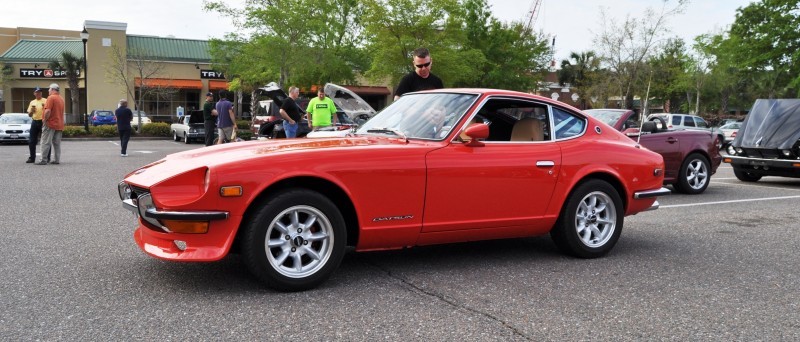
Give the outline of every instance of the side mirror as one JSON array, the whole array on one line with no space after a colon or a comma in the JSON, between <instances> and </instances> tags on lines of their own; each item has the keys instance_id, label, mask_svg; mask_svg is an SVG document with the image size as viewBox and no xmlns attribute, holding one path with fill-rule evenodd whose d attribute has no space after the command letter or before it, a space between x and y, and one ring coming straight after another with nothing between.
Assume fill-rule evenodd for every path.
<instances>
[{"instance_id":1,"label":"side mirror","mask_svg":"<svg viewBox=\"0 0 800 342\"><path fill-rule=\"evenodd\" d=\"M485 145L483 142L479 141L479 139L484 139L488 138L489 134L489 126L485 124L479 123L471 123L463 133L470 139L465 143L466 146L473 147L481 147Z\"/></svg>"}]
</instances>

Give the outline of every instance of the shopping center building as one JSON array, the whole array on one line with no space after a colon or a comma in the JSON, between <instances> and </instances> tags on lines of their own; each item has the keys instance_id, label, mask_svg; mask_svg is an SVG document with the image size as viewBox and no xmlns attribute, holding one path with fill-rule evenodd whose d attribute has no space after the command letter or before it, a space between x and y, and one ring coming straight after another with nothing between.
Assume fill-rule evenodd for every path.
<instances>
[{"instance_id":1,"label":"shopping center building","mask_svg":"<svg viewBox=\"0 0 800 342\"><path fill-rule=\"evenodd\" d=\"M118 22L84 21L84 34L89 34L84 44L80 31L33 28L0 28L0 63L3 67L4 81L0 88L0 112L25 112L27 105L34 97L34 88L39 87L46 89L50 83L57 83L61 88L61 94L67 102L66 109L68 123L81 123L81 115L96 109L114 110L120 99L125 98L132 102L137 95L137 89L144 79L145 87L163 89L158 95L146 97L142 110L158 121L169 121L181 106L185 110L201 108L205 92L217 92L229 86L225 76L212 69L208 41L126 34L127 24ZM80 114L71 113L70 99L72 94L63 70L51 70L48 66L51 61L59 60L63 52L67 51L78 57L83 57L85 48L86 70L82 68L79 78ZM353 86L349 87L377 108L385 106L391 91L386 87ZM109 73L119 68L115 50L127 59L126 68L129 80L127 84L114 79ZM136 76L141 68L136 67L137 62L157 64L155 75ZM245 111L249 110L248 99L242 103Z\"/></svg>"}]
</instances>

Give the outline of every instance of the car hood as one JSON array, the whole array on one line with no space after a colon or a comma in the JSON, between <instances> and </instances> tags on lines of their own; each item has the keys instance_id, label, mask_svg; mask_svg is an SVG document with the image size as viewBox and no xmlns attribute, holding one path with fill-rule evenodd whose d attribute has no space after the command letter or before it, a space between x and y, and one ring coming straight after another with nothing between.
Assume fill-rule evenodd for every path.
<instances>
[{"instance_id":1,"label":"car hood","mask_svg":"<svg viewBox=\"0 0 800 342\"><path fill-rule=\"evenodd\" d=\"M376 112L369 104L356 94L348 89L331 83L327 83L324 88L325 94L333 100L337 107L339 109L343 111L351 118L365 117L370 118L376 114Z\"/></svg>"},{"instance_id":2,"label":"car hood","mask_svg":"<svg viewBox=\"0 0 800 342\"><path fill-rule=\"evenodd\" d=\"M124 179L128 182L143 187L149 187L160 182L189 171L204 167L214 168L219 166L237 164L248 164L258 159L275 157L277 161L284 160L292 160L298 162L304 158L315 161L319 159L309 154L323 153L327 150L332 149L352 148L376 146L407 145L407 141L403 139L380 137L346 137L348 138L310 139L275 139L232 143L190 150L169 155L163 159L133 171Z\"/></svg>"},{"instance_id":3,"label":"car hood","mask_svg":"<svg viewBox=\"0 0 800 342\"><path fill-rule=\"evenodd\" d=\"M0 124L0 129L4 130L9 129L20 129L18 128L25 129L29 129L31 125L32 124Z\"/></svg>"},{"instance_id":4,"label":"car hood","mask_svg":"<svg viewBox=\"0 0 800 342\"><path fill-rule=\"evenodd\" d=\"M778 149L791 149L800 137L800 99L758 99L742 124L733 143L735 147Z\"/></svg>"}]
</instances>

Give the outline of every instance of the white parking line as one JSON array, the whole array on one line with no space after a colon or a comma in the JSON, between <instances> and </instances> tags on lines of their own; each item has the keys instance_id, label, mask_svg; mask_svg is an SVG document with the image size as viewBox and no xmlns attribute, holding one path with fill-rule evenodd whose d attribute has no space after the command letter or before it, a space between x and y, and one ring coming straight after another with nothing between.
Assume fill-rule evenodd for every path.
<instances>
[{"instance_id":1,"label":"white parking line","mask_svg":"<svg viewBox=\"0 0 800 342\"><path fill-rule=\"evenodd\" d=\"M659 209L663 209L683 207L707 205L724 204L734 203L751 202L763 201L774 200L793 199L800 198L800 194L795 196L772 197L768 198L746 199L739 200L721 201L712 202L696 203L683 204L669 205L663 205L659 206Z\"/></svg>"},{"instance_id":2,"label":"white parking line","mask_svg":"<svg viewBox=\"0 0 800 342\"><path fill-rule=\"evenodd\" d=\"M108 141L109 143L119 146L119 142L112 141Z\"/></svg>"},{"instance_id":3,"label":"white parking line","mask_svg":"<svg viewBox=\"0 0 800 342\"><path fill-rule=\"evenodd\" d=\"M716 182L715 185L725 185L746 186L755 187L769 189L776 189L794 191L800 191L800 188L792 188L772 186L763 185L755 184L748 184L740 182L738 183L734 183ZM734 180L737 178L715 178L715 180Z\"/></svg>"}]
</instances>

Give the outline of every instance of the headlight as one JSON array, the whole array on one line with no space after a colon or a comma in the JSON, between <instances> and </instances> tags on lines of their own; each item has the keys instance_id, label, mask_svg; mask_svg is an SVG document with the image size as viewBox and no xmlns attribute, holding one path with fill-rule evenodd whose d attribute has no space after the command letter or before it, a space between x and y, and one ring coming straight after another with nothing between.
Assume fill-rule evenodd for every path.
<instances>
[{"instance_id":1,"label":"headlight","mask_svg":"<svg viewBox=\"0 0 800 342\"><path fill-rule=\"evenodd\" d=\"M730 145L727 148L727 153L730 155L736 155L736 151L734 147Z\"/></svg>"},{"instance_id":2,"label":"headlight","mask_svg":"<svg viewBox=\"0 0 800 342\"><path fill-rule=\"evenodd\" d=\"M4 133L4 131L2 130L0 130L0 134Z\"/></svg>"},{"instance_id":3,"label":"headlight","mask_svg":"<svg viewBox=\"0 0 800 342\"><path fill-rule=\"evenodd\" d=\"M781 151L784 156L787 157L791 156L791 150L787 149L785 149Z\"/></svg>"},{"instance_id":4,"label":"headlight","mask_svg":"<svg viewBox=\"0 0 800 342\"><path fill-rule=\"evenodd\" d=\"M28 129L23 132L25 133L30 133L30 130Z\"/></svg>"},{"instance_id":5,"label":"headlight","mask_svg":"<svg viewBox=\"0 0 800 342\"><path fill-rule=\"evenodd\" d=\"M743 152L743 151L740 147L736 147L735 150L737 154L742 154Z\"/></svg>"}]
</instances>

